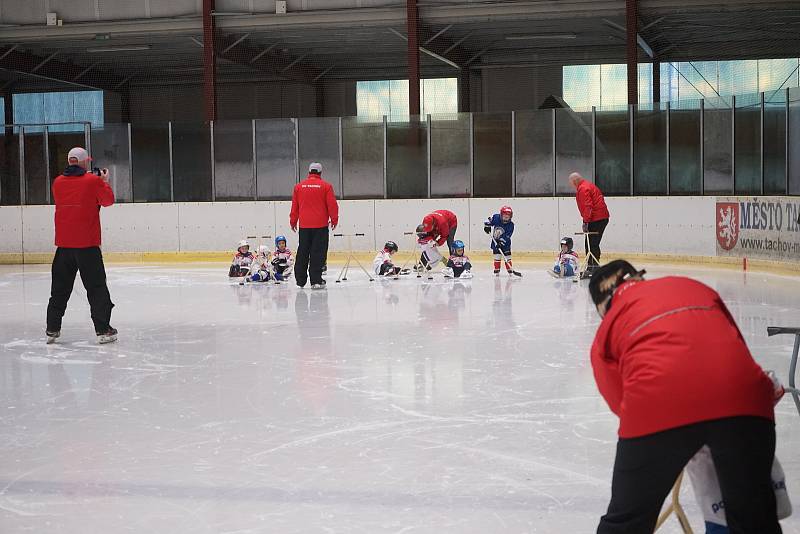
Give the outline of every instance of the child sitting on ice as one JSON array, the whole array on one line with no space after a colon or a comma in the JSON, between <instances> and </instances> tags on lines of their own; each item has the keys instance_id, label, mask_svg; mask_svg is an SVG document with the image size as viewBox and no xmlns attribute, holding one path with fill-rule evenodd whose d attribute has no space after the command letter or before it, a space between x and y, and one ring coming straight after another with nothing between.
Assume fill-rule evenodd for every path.
<instances>
[{"instance_id":1,"label":"child sitting on ice","mask_svg":"<svg viewBox=\"0 0 800 534\"><path fill-rule=\"evenodd\" d=\"M287 246L287 240L285 236L280 235L275 238L276 249L273 254L272 265L274 277L276 281L281 281L287 279L290 273L294 262L292 252Z\"/></svg>"},{"instance_id":2,"label":"child sitting on ice","mask_svg":"<svg viewBox=\"0 0 800 534\"><path fill-rule=\"evenodd\" d=\"M453 253L450 257L443 271L445 278L456 278L467 279L472 278L471 269L471 264L468 257L465 254L465 244L459 240L453 242Z\"/></svg>"},{"instance_id":3,"label":"child sitting on ice","mask_svg":"<svg viewBox=\"0 0 800 534\"><path fill-rule=\"evenodd\" d=\"M270 266L270 253L268 245L260 245L253 261L250 267L251 274L246 277L246 281L251 282L266 282L271 279Z\"/></svg>"},{"instance_id":4,"label":"child sitting on ice","mask_svg":"<svg viewBox=\"0 0 800 534\"><path fill-rule=\"evenodd\" d=\"M250 251L250 244L245 240L241 240L238 244L237 251L233 258L229 271L229 277L246 277L250 272L251 266L255 258L253 254Z\"/></svg>"},{"instance_id":5,"label":"child sitting on ice","mask_svg":"<svg viewBox=\"0 0 800 534\"><path fill-rule=\"evenodd\" d=\"M373 269L375 274L379 276L393 276L401 273L401 268L394 265L392 257L399 249L397 244L393 241L387 241L385 244L383 249L377 253L373 261Z\"/></svg>"},{"instance_id":6,"label":"child sitting on ice","mask_svg":"<svg viewBox=\"0 0 800 534\"><path fill-rule=\"evenodd\" d=\"M552 271L552 274L557 277L573 277L578 271L579 258L577 254L573 249L573 240L569 237L564 237L560 242L561 250Z\"/></svg>"}]
</instances>

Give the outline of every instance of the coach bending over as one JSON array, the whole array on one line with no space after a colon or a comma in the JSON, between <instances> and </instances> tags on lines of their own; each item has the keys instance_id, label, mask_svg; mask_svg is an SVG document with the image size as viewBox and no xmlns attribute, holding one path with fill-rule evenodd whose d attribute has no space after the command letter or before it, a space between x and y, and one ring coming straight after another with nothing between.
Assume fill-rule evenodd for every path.
<instances>
[{"instance_id":1,"label":"coach bending over","mask_svg":"<svg viewBox=\"0 0 800 534\"><path fill-rule=\"evenodd\" d=\"M611 502L597 529L598 534L652 534L663 502L684 466L704 444L709 447L717 473L731 534L779 534L775 495L770 474L775 451L774 394L773 383L753 359L738 328L720 296L702 283L683 277L666 277L648 281L628 261L616 260L596 269L588 288L602 320L591 348L591 362L598 389L619 420L618 440L612 480Z\"/></svg>"},{"instance_id":2,"label":"coach bending over","mask_svg":"<svg viewBox=\"0 0 800 534\"><path fill-rule=\"evenodd\" d=\"M72 291L76 275L79 271L90 304L91 316L99 343L109 343L117 340L117 330L110 326L110 319L113 306L107 285L101 249L100 207L110 207L115 200L113 191L108 182L108 169L102 169L100 176L87 172L91 159L84 148L76 147L68 152L68 167L53 181L52 190L55 206L55 244L57 248L52 265L51 294L47 310L47 344L53 343L60 336L63 317Z\"/></svg>"},{"instance_id":3,"label":"coach bending over","mask_svg":"<svg viewBox=\"0 0 800 534\"><path fill-rule=\"evenodd\" d=\"M338 204L331 184L322 179L322 164L313 162L309 168L309 176L294 187L290 216L290 226L293 231L297 231L298 223L300 227L296 260L294 270L296 283L300 288L304 287L310 277L312 289L323 289L326 283L322 277L323 269L327 262L327 254L329 242L329 226L332 231L338 224Z\"/></svg>"}]
</instances>

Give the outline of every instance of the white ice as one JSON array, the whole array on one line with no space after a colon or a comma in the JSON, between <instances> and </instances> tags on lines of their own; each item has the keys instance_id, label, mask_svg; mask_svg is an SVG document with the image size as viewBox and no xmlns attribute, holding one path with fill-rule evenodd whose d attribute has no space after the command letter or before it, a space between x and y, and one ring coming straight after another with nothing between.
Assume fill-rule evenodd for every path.
<instances>
[{"instance_id":1,"label":"white ice","mask_svg":"<svg viewBox=\"0 0 800 534\"><path fill-rule=\"evenodd\" d=\"M417 279L369 282L357 270L342 284L334 283L335 265L326 291L299 290L291 285L230 285L225 264L200 267L110 266L109 279L119 343L96 346L84 291L78 280L58 344L44 345L44 319L49 286L48 267L3 267L0 279L0 532L73 533L387 533L592 533L607 504L617 422L596 391L587 352L599 320L588 300L585 285L547 277L544 264L520 265L524 279L494 278L482 264L471 282ZM760 364L787 379L791 337L766 337L767 325L800 326L800 278L689 267L646 266L651 277L672 273L692 274L717 289L727 301ZM778 450L796 506L800 508L800 418L788 397L777 408ZM703 528L689 488L682 498L697 533ZM783 523L785 534L800 534L798 514ZM680 532L673 518L661 532Z\"/></svg>"}]
</instances>

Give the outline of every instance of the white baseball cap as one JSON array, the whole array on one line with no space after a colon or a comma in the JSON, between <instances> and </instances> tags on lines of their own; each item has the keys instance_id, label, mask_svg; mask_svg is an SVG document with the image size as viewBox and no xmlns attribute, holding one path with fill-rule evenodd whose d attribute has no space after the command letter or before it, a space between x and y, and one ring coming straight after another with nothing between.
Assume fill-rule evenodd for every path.
<instances>
[{"instance_id":1,"label":"white baseball cap","mask_svg":"<svg viewBox=\"0 0 800 534\"><path fill-rule=\"evenodd\" d=\"M69 151L68 156L68 161L74 158L80 161L92 160L88 153L84 148L80 147L74 147Z\"/></svg>"},{"instance_id":2,"label":"white baseball cap","mask_svg":"<svg viewBox=\"0 0 800 534\"><path fill-rule=\"evenodd\" d=\"M314 171L320 174L322 173L322 164L318 162L314 162L310 164L309 168L309 172L313 172Z\"/></svg>"}]
</instances>

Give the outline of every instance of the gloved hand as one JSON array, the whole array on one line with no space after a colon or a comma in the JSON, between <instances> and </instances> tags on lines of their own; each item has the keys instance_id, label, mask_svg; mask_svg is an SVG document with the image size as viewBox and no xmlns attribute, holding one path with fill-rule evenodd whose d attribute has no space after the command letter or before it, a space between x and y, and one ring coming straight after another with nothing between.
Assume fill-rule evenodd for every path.
<instances>
[{"instance_id":1,"label":"gloved hand","mask_svg":"<svg viewBox=\"0 0 800 534\"><path fill-rule=\"evenodd\" d=\"M585 222L584 222L582 226L582 230L584 233L589 231L589 224Z\"/></svg>"},{"instance_id":2,"label":"gloved hand","mask_svg":"<svg viewBox=\"0 0 800 534\"><path fill-rule=\"evenodd\" d=\"M486 234L490 234L491 232L491 225L485 224L484 227L484 231Z\"/></svg>"}]
</instances>

